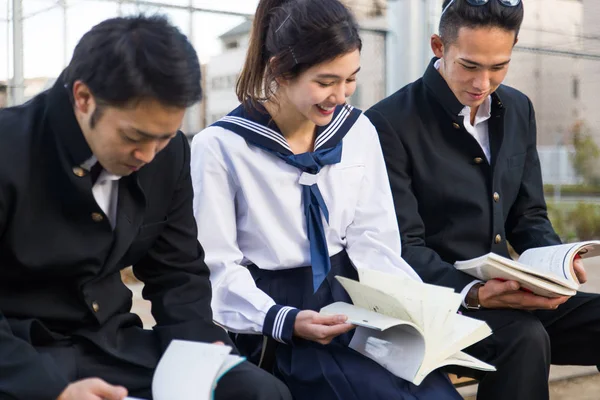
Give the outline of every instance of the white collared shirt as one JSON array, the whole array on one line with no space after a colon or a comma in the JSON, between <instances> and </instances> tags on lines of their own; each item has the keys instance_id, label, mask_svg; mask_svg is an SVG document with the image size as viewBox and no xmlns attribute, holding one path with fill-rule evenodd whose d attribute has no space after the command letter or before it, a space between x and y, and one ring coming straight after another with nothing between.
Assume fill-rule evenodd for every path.
<instances>
[{"instance_id":1,"label":"white collared shirt","mask_svg":"<svg viewBox=\"0 0 600 400\"><path fill-rule=\"evenodd\" d=\"M206 253L205 261L211 270L210 277L213 289L212 306L215 321L229 330L238 333L261 333L266 314L276 302L257 287L246 265L253 264L264 270L281 270L310 265L310 251L302 200L301 171L261 148L250 145L238 134L219 126L211 126L195 136L192 143L191 171L194 190L194 212L198 227L198 238ZM317 183L329 212L329 223L323 220L329 255L334 255L345 249L352 263L357 269L370 268L419 280L418 274L401 258L401 242L387 173L376 130L367 118L361 115L343 139L342 157L340 163L323 167L319 173Z\"/></svg>"},{"instance_id":2,"label":"white collared shirt","mask_svg":"<svg viewBox=\"0 0 600 400\"><path fill-rule=\"evenodd\" d=\"M489 164L491 161L491 156L489 140L488 125L488 121L491 116L491 105L492 100L490 95L485 100L483 104L478 108L474 123L475 124L471 124L471 107L465 105L458 115L464 117L464 127L476 140L478 142L484 153ZM438 71L441 63L441 59L438 59L434 64L434 66Z\"/></svg>"},{"instance_id":3,"label":"white collared shirt","mask_svg":"<svg viewBox=\"0 0 600 400\"><path fill-rule=\"evenodd\" d=\"M114 230L116 223L118 196L118 182L121 177L109 173L103 169L91 190L98 205L108 218L113 229ZM88 171L96 164L97 160L96 156L93 156L80 165L81 167Z\"/></svg>"}]
</instances>

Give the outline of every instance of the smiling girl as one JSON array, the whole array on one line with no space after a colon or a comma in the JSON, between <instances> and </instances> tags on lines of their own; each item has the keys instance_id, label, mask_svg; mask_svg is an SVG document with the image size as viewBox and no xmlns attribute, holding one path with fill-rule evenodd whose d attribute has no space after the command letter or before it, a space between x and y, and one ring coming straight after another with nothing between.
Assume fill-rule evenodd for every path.
<instances>
[{"instance_id":1,"label":"smiling girl","mask_svg":"<svg viewBox=\"0 0 600 400\"><path fill-rule=\"evenodd\" d=\"M360 111L345 102L355 91L362 44L354 16L337 0L261 0L255 16L247 58L237 85L237 96L242 104L228 115L195 136L192 146L192 171L195 196L194 211L198 226L198 237L206 252L206 261L211 271L214 320L232 333L241 352L254 362L260 361L264 334L267 343L277 343L272 372L286 383L297 400L337 399L342 400L461 399L447 379L439 372L433 373L418 387L395 376L373 361L347 347L354 327L346 322L346 316L322 316L319 309L336 301L351 302L341 285L333 278L337 275L357 279L357 268L374 268L389 273L419 279L410 266L400 258L401 246L389 184L376 130Z\"/></svg>"}]
</instances>

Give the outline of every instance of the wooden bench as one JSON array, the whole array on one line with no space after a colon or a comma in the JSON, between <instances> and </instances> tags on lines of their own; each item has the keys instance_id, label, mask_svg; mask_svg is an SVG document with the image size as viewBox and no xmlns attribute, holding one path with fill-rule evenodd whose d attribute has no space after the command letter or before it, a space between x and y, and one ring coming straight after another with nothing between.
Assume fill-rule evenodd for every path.
<instances>
[{"instance_id":1,"label":"wooden bench","mask_svg":"<svg viewBox=\"0 0 600 400\"><path fill-rule=\"evenodd\" d=\"M455 387L460 387L475 384L478 382L474 379L469 377L458 377L457 375L453 374L448 374L449 377L451 381Z\"/></svg>"}]
</instances>

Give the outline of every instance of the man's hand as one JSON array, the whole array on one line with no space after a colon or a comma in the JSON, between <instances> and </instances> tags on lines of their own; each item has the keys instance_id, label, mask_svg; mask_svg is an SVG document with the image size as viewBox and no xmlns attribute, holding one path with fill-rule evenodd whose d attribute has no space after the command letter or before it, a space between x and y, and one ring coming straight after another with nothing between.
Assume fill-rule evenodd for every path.
<instances>
[{"instance_id":1,"label":"man's hand","mask_svg":"<svg viewBox=\"0 0 600 400\"><path fill-rule=\"evenodd\" d=\"M294 334L299 337L309 340L317 342L324 345L330 343L334 338L355 328L355 326L350 324L346 324L347 317L342 315L326 316L310 310L304 310L297 313L294 329Z\"/></svg>"},{"instance_id":2,"label":"man's hand","mask_svg":"<svg viewBox=\"0 0 600 400\"><path fill-rule=\"evenodd\" d=\"M491 309L508 308L513 309L532 310L543 309L550 310L558 308L558 306L568 300L569 296L565 296L554 298L548 298L540 296L520 290L519 282L509 281L504 282L496 280L490 280L479 288L479 301L482 307Z\"/></svg>"},{"instance_id":3,"label":"man's hand","mask_svg":"<svg viewBox=\"0 0 600 400\"><path fill-rule=\"evenodd\" d=\"M111 385L100 379L96 378L90 378L71 383L67 387L56 400L122 400L127 396L128 392L124 387Z\"/></svg>"},{"instance_id":4,"label":"man's hand","mask_svg":"<svg viewBox=\"0 0 600 400\"><path fill-rule=\"evenodd\" d=\"M573 263L574 271L578 280L580 284L587 282L587 275L581 258L576 258Z\"/></svg>"}]
</instances>

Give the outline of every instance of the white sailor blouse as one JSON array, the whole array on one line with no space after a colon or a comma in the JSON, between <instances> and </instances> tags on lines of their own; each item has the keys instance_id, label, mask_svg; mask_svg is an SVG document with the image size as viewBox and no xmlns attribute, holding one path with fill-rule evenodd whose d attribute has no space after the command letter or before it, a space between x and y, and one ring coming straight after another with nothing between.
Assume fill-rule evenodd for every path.
<instances>
[{"instance_id":1,"label":"white sailor blouse","mask_svg":"<svg viewBox=\"0 0 600 400\"><path fill-rule=\"evenodd\" d=\"M275 302L256 286L246 266L253 264L263 270L280 270L312 265L315 288L327 272L328 258L345 249L355 269L368 268L421 280L401 256L401 246L392 197L382 153L375 128L359 110L348 105L338 106L329 125L317 128L314 152L294 155L276 125L264 110L248 110L242 106L196 135L192 143L191 171L194 190L194 213L198 226L198 238L205 251L205 261L210 269L213 292L212 305L215 322L232 332L264 334L284 343L291 341L297 310Z\"/></svg>"}]
</instances>

